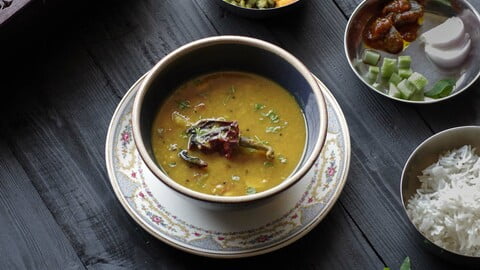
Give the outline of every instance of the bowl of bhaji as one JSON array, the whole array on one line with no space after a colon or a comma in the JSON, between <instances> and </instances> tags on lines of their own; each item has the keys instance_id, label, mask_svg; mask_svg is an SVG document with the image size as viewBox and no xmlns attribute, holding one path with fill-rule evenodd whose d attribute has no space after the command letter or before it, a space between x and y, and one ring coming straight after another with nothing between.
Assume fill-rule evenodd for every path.
<instances>
[{"instance_id":1,"label":"bowl of bhaji","mask_svg":"<svg viewBox=\"0 0 480 270\"><path fill-rule=\"evenodd\" d=\"M175 193L211 208L250 206L277 195L293 186L310 170L318 157L325 141L327 130L327 113L324 98L313 76L301 62L283 49L267 42L252 38L236 36L218 36L198 40L185 45L172 52L155 65L144 80L135 98L132 115L132 127L137 150L151 172Z\"/></svg>"},{"instance_id":2,"label":"bowl of bhaji","mask_svg":"<svg viewBox=\"0 0 480 270\"><path fill-rule=\"evenodd\" d=\"M446 100L461 93L472 85L480 77L480 15L471 4L464 0L365 0L354 11L347 25L344 38L345 52L350 65L356 76L371 89L384 96L399 101L418 104L428 104Z\"/></svg>"},{"instance_id":3,"label":"bowl of bhaji","mask_svg":"<svg viewBox=\"0 0 480 270\"><path fill-rule=\"evenodd\" d=\"M217 3L227 10L233 13L244 17L256 19L260 19L267 18L283 14L289 13L299 7L306 0L216 0Z\"/></svg>"}]
</instances>

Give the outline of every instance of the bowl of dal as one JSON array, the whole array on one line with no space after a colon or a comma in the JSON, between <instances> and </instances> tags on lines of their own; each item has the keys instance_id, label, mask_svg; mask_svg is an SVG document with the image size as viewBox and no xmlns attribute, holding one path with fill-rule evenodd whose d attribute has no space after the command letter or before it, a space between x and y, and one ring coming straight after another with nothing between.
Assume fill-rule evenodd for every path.
<instances>
[{"instance_id":1,"label":"bowl of dal","mask_svg":"<svg viewBox=\"0 0 480 270\"><path fill-rule=\"evenodd\" d=\"M319 87L308 69L295 57L275 45L254 38L235 36L219 36L198 40L183 46L169 54L153 67L140 87L135 99L132 115L133 133L136 145L142 159L156 177L178 194L213 206L244 205L270 198L291 187L310 170L320 153L326 137L327 125L326 105Z\"/></svg>"},{"instance_id":2,"label":"bowl of dal","mask_svg":"<svg viewBox=\"0 0 480 270\"><path fill-rule=\"evenodd\" d=\"M480 140L480 126L464 126L446 130L432 136L419 145L410 156L403 170L400 189L403 206L409 219L420 234L420 238L427 249L445 259L452 262L475 267L476 270L480 265L480 240L479 236L480 226Z\"/></svg>"}]
</instances>

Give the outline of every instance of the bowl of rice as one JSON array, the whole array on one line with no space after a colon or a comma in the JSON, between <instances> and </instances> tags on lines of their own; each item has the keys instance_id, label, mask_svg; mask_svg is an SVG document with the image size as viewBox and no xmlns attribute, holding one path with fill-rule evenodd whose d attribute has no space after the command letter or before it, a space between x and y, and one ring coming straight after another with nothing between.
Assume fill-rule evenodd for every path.
<instances>
[{"instance_id":1,"label":"bowl of rice","mask_svg":"<svg viewBox=\"0 0 480 270\"><path fill-rule=\"evenodd\" d=\"M446 130L431 137L418 146L409 158L403 170L401 182L401 197L404 208L410 220L416 229L421 235L425 244L431 251L450 261L473 266L478 270L480 266L480 126L466 126Z\"/></svg>"}]
</instances>

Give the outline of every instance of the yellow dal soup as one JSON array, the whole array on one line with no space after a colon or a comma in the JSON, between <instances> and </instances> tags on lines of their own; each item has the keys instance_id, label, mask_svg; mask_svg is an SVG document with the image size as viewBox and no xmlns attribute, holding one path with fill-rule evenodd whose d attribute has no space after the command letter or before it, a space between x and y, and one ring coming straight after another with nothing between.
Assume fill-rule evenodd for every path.
<instances>
[{"instance_id":1,"label":"yellow dal soup","mask_svg":"<svg viewBox=\"0 0 480 270\"><path fill-rule=\"evenodd\" d=\"M303 155L306 139L306 126L302 111L293 96L275 82L257 75L243 72L217 72L201 76L183 84L166 99L155 118L152 130L152 142L155 159L165 173L181 185L202 193L226 196L239 196L257 193L278 185L293 172ZM203 119L219 119L225 121L237 121L240 140L245 137L259 145L274 148L274 157L267 157L266 151L237 145L230 155L221 152L201 151L197 148L188 149L192 125ZM188 162L178 154L188 150L188 155L209 164L205 168ZM193 131L200 135L202 131L197 129Z\"/></svg>"}]
</instances>

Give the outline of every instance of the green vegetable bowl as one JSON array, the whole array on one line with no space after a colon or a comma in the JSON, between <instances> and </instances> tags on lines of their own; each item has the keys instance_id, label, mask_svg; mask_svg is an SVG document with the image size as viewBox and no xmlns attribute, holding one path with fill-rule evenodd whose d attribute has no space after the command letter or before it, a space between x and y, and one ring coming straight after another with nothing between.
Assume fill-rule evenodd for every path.
<instances>
[{"instance_id":1,"label":"green vegetable bowl","mask_svg":"<svg viewBox=\"0 0 480 270\"><path fill-rule=\"evenodd\" d=\"M355 10L351 16L345 31L344 42L346 57L352 69L359 79L375 92L392 99L406 103L427 104L443 101L459 94L471 86L480 76L480 52L478 48L480 44L480 15L466 0L458 0L454 3L450 0L431 0L425 1L423 20L417 32L418 36L416 40L406 45L400 54L393 54L368 47L364 41L364 32L372 18L377 18L381 10L389 1L377 0L364 0ZM465 60L456 66L441 67L437 65L427 56L425 43L420 40L422 34L436 27L452 17L459 17L464 24L464 29L471 41L471 47ZM452 35L447 30L445 36Z\"/></svg>"},{"instance_id":2,"label":"green vegetable bowl","mask_svg":"<svg viewBox=\"0 0 480 270\"><path fill-rule=\"evenodd\" d=\"M297 0L291 3L284 6L278 7L272 7L275 1L271 0L215 0L217 4L229 11L240 16L255 19L263 19L272 17L284 14L287 14L301 6L306 0Z\"/></svg>"}]
</instances>

